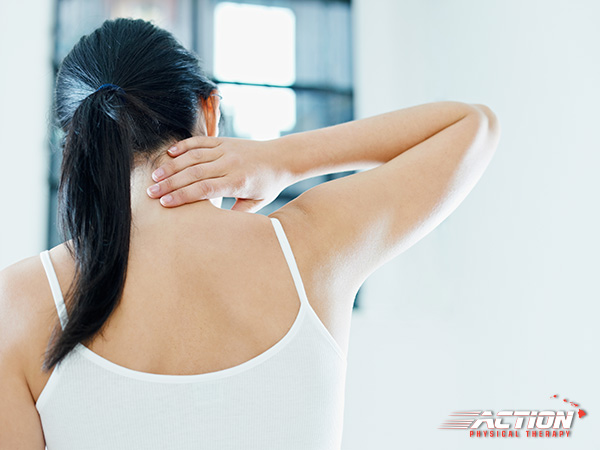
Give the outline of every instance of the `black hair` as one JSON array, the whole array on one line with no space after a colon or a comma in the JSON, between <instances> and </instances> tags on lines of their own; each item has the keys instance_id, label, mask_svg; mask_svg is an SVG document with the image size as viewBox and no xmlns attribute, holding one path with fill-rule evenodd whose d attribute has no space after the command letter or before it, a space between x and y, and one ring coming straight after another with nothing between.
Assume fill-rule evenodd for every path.
<instances>
[{"instance_id":1,"label":"black hair","mask_svg":"<svg viewBox=\"0 0 600 450\"><path fill-rule=\"evenodd\" d=\"M60 64L55 89L55 114L58 124L64 133L61 143L63 154L58 192L59 231L65 240L71 236L72 244L66 242L69 252L75 261L75 276L65 296L69 319L65 329L61 331L58 321L46 350L43 369L48 371L62 360L79 343L86 344L100 331L122 297L127 268L132 220L130 190L131 172L137 160L147 161L160 156L160 150L175 142L192 136L196 126L201 99L207 99L217 86L202 73L197 57L181 45L172 34L144 20L119 18L106 21L92 33L81 38Z\"/></svg>"}]
</instances>

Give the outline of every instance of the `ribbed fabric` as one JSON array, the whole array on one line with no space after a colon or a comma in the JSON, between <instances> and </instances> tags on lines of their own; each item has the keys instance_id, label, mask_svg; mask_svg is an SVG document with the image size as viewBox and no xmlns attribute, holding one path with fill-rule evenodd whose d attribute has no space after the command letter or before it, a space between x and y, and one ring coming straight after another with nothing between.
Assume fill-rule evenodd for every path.
<instances>
[{"instance_id":1,"label":"ribbed fabric","mask_svg":"<svg viewBox=\"0 0 600 450\"><path fill-rule=\"evenodd\" d=\"M226 450L340 450L342 434L346 365L346 359L342 351L309 304L291 248L279 220L270 218L293 278L301 302L300 311L290 330L279 342L255 358L228 369L197 375L169 375L140 372L112 363L80 344L54 369L36 404L39 413L48 450L136 450L140 449L201 450L211 449ZM60 287L47 249L40 254L63 328L68 320Z\"/></svg>"}]
</instances>

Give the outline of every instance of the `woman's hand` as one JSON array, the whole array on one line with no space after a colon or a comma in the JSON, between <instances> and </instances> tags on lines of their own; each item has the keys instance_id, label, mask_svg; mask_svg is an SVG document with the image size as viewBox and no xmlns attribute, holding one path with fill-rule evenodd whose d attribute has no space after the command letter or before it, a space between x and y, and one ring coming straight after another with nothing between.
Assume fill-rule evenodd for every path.
<instances>
[{"instance_id":1,"label":"woman's hand","mask_svg":"<svg viewBox=\"0 0 600 450\"><path fill-rule=\"evenodd\" d=\"M285 172L276 167L274 150L276 141L258 141L230 138L195 136L179 142L167 152L173 158L164 163L153 172L152 177L157 183L159 190L153 194L148 188L148 195L153 198L159 198L163 206L172 207L211 198L228 197L237 198L231 210L250 212L255 212L272 202L287 185Z\"/></svg>"}]
</instances>

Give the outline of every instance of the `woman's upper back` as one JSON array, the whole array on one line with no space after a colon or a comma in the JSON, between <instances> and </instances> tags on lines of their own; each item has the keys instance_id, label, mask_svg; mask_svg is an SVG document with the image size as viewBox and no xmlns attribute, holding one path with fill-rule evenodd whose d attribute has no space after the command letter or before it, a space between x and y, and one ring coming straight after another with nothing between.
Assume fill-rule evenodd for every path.
<instances>
[{"instance_id":1,"label":"woman's upper back","mask_svg":"<svg viewBox=\"0 0 600 450\"><path fill-rule=\"evenodd\" d=\"M101 331L87 347L118 364L144 372L185 375L212 372L240 364L267 349L284 336L297 316L300 304L290 269L280 246L271 217L241 213L227 212L229 221L213 225L174 220L170 226L170 233L156 226L133 235L125 285L121 301ZM301 242L293 243L293 226L282 219L280 223L293 252L311 306L345 352L347 345L328 305L327 292L314 293L315 277ZM66 293L74 272L73 261L62 243L48 252L62 292ZM57 320L49 285L44 291L42 303L50 326ZM46 277L43 271L39 271L38 276ZM44 334L49 338L47 326Z\"/></svg>"},{"instance_id":2,"label":"woman's upper back","mask_svg":"<svg viewBox=\"0 0 600 450\"><path fill-rule=\"evenodd\" d=\"M137 401L122 413L123 404L113 404L116 416L100 425L131 419L134 414L144 418L140 430L159 426L152 418L161 416L162 423L180 431L194 428L190 420L205 421L211 415L213 424L205 424L204 433L234 433L231 441L223 437L222 445L244 438L252 440L258 429L267 434L262 442L282 442L304 427L316 428L313 439L335 440L328 443L334 449L341 434L345 356L317 315L322 300L310 301L302 294L305 284L295 263L297 253L283 223L274 218L238 213L208 236L206 224L196 225L197 242L184 220L171 224L182 233L158 240L149 233L140 233L133 239L125 289L121 302L106 324L102 336L98 336L86 347L80 346L54 370L61 372L45 380L33 371L28 372L33 398L38 400L44 427L57 430L75 402L69 393L81 400L98 402L95 416L88 405L78 411L90 413L87 424L109 407L100 398ZM49 261L42 270L50 283L39 297L45 304L46 317L70 284L73 271L65 246L57 246L47 253ZM39 344L48 339L49 326L34 340ZM53 272L62 293L51 292ZM176 408L193 408L184 415L174 415ZM61 443L60 436L54 435L48 439ZM325 424L334 430L317 429ZM278 424L288 430L272 429ZM170 423L185 417L184 423ZM123 442L115 439L113 448ZM295 446L302 442L291 439ZM88 433L95 430L90 424Z\"/></svg>"}]
</instances>

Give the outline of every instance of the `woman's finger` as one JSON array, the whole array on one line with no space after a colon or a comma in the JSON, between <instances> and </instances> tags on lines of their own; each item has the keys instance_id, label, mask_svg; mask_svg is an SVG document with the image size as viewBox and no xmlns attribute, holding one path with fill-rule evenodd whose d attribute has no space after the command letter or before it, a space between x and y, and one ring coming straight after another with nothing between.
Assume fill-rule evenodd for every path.
<instances>
[{"instance_id":1,"label":"woman's finger","mask_svg":"<svg viewBox=\"0 0 600 450\"><path fill-rule=\"evenodd\" d=\"M214 161L223 155L220 151L213 148L194 148L172 159L168 160L159 166L152 174L153 180L157 182L165 179L193 165Z\"/></svg>"},{"instance_id":2,"label":"woman's finger","mask_svg":"<svg viewBox=\"0 0 600 450\"><path fill-rule=\"evenodd\" d=\"M176 190L160 198L161 205L168 207L174 207L206 199L223 197L228 196L227 192L232 189L227 180L227 176L217 178L212 178L199 181Z\"/></svg>"},{"instance_id":3,"label":"woman's finger","mask_svg":"<svg viewBox=\"0 0 600 450\"><path fill-rule=\"evenodd\" d=\"M202 164L197 164L186 167L161 181L147 188L147 194L152 198L158 198L175 190L180 189L193 183L196 183L202 180L221 177L225 174L220 164L214 161Z\"/></svg>"},{"instance_id":4,"label":"woman's finger","mask_svg":"<svg viewBox=\"0 0 600 450\"><path fill-rule=\"evenodd\" d=\"M212 148L216 147L222 143L221 139L217 137L201 136L194 136L178 142L172 147L168 150L168 154L172 156L177 156L191 149L196 148Z\"/></svg>"}]
</instances>

